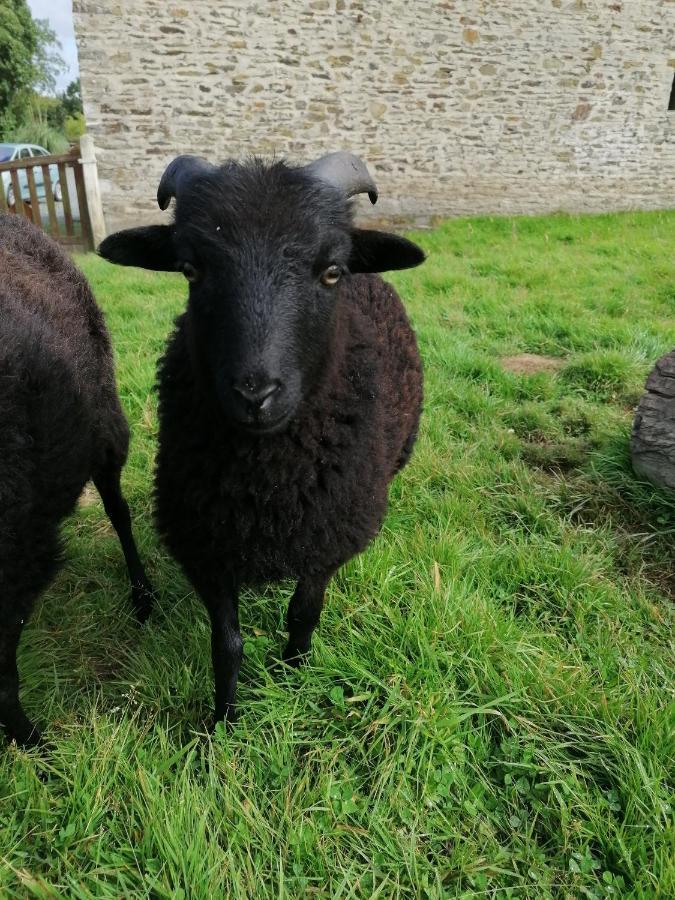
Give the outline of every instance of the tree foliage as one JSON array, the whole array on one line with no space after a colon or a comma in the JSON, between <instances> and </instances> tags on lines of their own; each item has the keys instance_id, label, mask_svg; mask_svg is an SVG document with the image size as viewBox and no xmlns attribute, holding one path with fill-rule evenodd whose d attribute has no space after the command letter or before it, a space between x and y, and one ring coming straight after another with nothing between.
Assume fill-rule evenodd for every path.
<instances>
[{"instance_id":1,"label":"tree foliage","mask_svg":"<svg viewBox=\"0 0 675 900\"><path fill-rule=\"evenodd\" d=\"M64 92L59 96L66 116L75 116L83 112L83 108L82 104L80 79L78 78L69 83Z\"/></svg>"},{"instance_id":2,"label":"tree foliage","mask_svg":"<svg viewBox=\"0 0 675 900\"><path fill-rule=\"evenodd\" d=\"M58 76L67 70L61 54L61 44L47 19L38 19L33 21L36 33L36 46L32 60L33 77L32 84L33 89L41 93L54 93Z\"/></svg>"},{"instance_id":3,"label":"tree foliage","mask_svg":"<svg viewBox=\"0 0 675 900\"><path fill-rule=\"evenodd\" d=\"M67 119L77 119L81 109L79 80L72 82L60 96L53 96L58 76L67 68L60 54L61 46L47 19L33 19L26 0L0 0L0 140L18 140L20 134L47 128L63 133ZM71 121L71 131L75 127Z\"/></svg>"},{"instance_id":4,"label":"tree foliage","mask_svg":"<svg viewBox=\"0 0 675 900\"><path fill-rule=\"evenodd\" d=\"M25 0L4 0L0 6L0 115L6 113L15 97L22 92L34 86L35 79L34 59L38 50L38 29Z\"/></svg>"}]
</instances>

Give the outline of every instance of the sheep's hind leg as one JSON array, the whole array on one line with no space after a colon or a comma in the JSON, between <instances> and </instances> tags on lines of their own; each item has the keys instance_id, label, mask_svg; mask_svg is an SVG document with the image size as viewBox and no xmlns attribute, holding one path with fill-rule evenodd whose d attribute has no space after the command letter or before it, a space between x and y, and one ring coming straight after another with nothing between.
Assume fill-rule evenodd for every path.
<instances>
[{"instance_id":1,"label":"sheep's hind leg","mask_svg":"<svg viewBox=\"0 0 675 900\"><path fill-rule=\"evenodd\" d=\"M297 667L310 651L312 635L319 622L324 601L325 591L333 572L317 576L307 576L300 578L288 608L287 618L288 642L283 654L283 661L292 666Z\"/></svg>"},{"instance_id":2,"label":"sheep's hind leg","mask_svg":"<svg viewBox=\"0 0 675 900\"><path fill-rule=\"evenodd\" d=\"M199 591L209 613L212 630L211 646L215 686L215 722L224 720L231 723L236 719L236 692L238 677L243 655L243 644L240 632L238 614L238 586L232 581L223 592Z\"/></svg>"},{"instance_id":3,"label":"sheep's hind leg","mask_svg":"<svg viewBox=\"0 0 675 900\"><path fill-rule=\"evenodd\" d=\"M146 621L151 612L154 599L153 589L147 577L142 563L139 557L132 531L131 519L128 505L121 491L120 480L120 470L112 468L94 475L94 483L101 497L107 514L119 538L129 573L132 589L132 602L139 622Z\"/></svg>"},{"instance_id":4,"label":"sheep's hind leg","mask_svg":"<svg viewBox=\"0 0 675 900\"><path fill-rule=\"evenodd\" d=\"M8 741L15 740L19 746L28 747L39 745L41 739L40 732L26 716L19 699L19 682L16 655L23 625L22 621L12 621L12 616L5 613L0 624L0 726L4 727Z\"/></svg>"}]
</instances>

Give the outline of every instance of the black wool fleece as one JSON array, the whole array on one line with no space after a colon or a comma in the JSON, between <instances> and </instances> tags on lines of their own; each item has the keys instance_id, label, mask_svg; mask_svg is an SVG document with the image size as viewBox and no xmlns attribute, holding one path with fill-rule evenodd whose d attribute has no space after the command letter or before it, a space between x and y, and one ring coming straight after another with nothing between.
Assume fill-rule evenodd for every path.
<instances>
[{"instance_id":1,"label":"black wool fleece","mask_svg":"<svg viewBox=\"0 0 675 900\"><path fill-rule=\"evenodd\" d=\"M116 393L112 352L103 316L83 275L58 245L19 215L0 215L0 720L7 737L27 746L38 741L39 733L26 716L19 701L16 652L23 627L39 594L49 585L61 563L60 523L73 510L86 481L93 478L121 540L132 582L132 597L140 618L148 615L151 594L132 536L128 508L120 492L119 476L128 452L129 430Z\"/></svg>"},{"instance_id":2,"label":"black wool fleece","mask_svg":"<svg viewBox=\"0 0 675 900\"><path fill-rule=\"evenodd\" d=\"M238 615L239 588L285 578L298 579L287 617L289 636L283 659L294 665L308 652L330 578L339 567L365 548L377 533L385 516L389 482L409 458L417 434L422 402L422 371L415 336L396 291L376 273L418 265L425 257L418 246L398 235L355 228L349 190L377 192L364 165L358 158L338 153L339 165L333 168L330 156L309 167L293 168L283 163L227 163L217 168L195 157L179 157L166 169L157 194L162 209L176 197L174 223L127 230L105 239L100 254L117 263L183 271L190 284L187 309L179 319L159 368L159 446L156 471L156 519L160 534L204 601L211 618L217 718L234 718L236 685L242 654ZM332 170L348 179L350 190L330 180Z\"/></svg>"}]
</instances>

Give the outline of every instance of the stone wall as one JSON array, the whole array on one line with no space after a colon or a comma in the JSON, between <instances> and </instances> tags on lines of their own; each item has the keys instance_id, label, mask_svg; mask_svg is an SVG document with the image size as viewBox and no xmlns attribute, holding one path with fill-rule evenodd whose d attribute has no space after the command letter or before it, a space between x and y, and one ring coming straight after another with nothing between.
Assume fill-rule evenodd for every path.
<instances>
[{"instance_id":1,"label":"stone wall","mask_svg":"<svg viewBox=\"0 0 675 900\"><path fill-rule=\"evenodd\" d=\"M215 162L252 153L287 156L301 163L331 149L351 149L369 161L381 191L380 204L365 215L395 222L426 222L434 217L482 213L512 214L564 210L589 211L675 206L675 113L667 110L675 69L675 0L337 0L73 0L85 113L96 144L108 229L162 218L153 200L162 168L177 153L194 152Z\"/></svg>"}]
</instances>

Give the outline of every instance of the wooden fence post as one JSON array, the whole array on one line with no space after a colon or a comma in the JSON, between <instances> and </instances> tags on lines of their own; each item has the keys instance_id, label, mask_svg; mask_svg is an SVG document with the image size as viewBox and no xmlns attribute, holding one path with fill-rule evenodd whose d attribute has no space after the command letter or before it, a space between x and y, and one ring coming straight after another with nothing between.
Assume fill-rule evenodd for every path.
<instances>
[{"instance_id":1,"label":"wooden fence post","mask_svg":"<svg viewBox=\"0 0 675 900\"><path fill-rule=\"evenodd\" d=\"M106 228L104 218L98 178L95 150L93 138L87 134L83 134L80 139L80 149L86 196L94 246L97 247L106 235Z\"/></svg>"}]
</instances>

